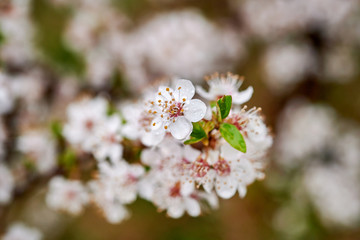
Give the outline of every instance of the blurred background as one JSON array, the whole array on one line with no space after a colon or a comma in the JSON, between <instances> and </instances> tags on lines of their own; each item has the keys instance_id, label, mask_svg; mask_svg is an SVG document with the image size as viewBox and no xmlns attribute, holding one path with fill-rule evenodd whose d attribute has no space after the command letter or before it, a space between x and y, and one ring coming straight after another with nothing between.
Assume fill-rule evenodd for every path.
<instances>
[{"instance_id":1,"label":"blurred background","mask_svg":"<svg viewBox=\"0 0 360 240\"><path fill-rule=\"evenodd\" d=\"M88 240L113 239L172 239L176 240L223 239L360 239L360 30L360 1L354 0L124 0L0 0L0 161L10 166L16 183L12 204L0 205L0 233L4 233L12 222L21 221L42 231L45 239ZM121 224L111 225L104 220L95 208L89 208L79 217L72 217L49 210L44 203L48 179L54 172L47 172L47 166L38 167L46 173L40 175L32 173L33 157L39 155L63 161L72 161L71 153L43 153L53 143L58 146L62 144L58 137L60 127L65 118L65 109L70 102L85 94L106 96L115 105L125 99L136 99L146 87L162 78L175 76L189 79L199 85L206 85L202 77L213 73L229 71L246 77L242 87L254 86L254 96L246 105L260 107L274 136L274 145L269 158L265 179L250 186L246 197L242 200L237 196L229 200L221 200L219 209L195 219L187 216L177 220L166 217L165 213L158 213L152 204L140 199L130 206L132 217ZM20 138L34 132L47 135L51 140L31 145ZM0 186L6 184L5 173L0 173Z\"/></svg>"}]
</instances>

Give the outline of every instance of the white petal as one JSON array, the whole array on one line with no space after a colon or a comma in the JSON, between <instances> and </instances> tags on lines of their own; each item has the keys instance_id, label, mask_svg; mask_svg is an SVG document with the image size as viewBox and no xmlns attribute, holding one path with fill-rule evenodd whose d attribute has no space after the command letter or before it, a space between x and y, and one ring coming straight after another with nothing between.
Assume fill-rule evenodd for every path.
<instances>
[{"instance_id":1,"label":"white petal","mask_svg":"<svg viewBox=\"0 0 360 240\"><path fill-rule=\"evenodd\" d=\"M163 119L160 117L156 117L151 123L151 130L154 131L158 130L162 127L163 123Z\"/></svg>"},{"instance_id":2,"label":"white petal","mask_svg":"<svg viewBox=\"0 0 360 240\"><path fill-rule=\"evenodd\" d=\"M211 107L208 105L206 111L204 118L206 120L210 121L212 118L212 113L213 115Z\"/></svg>"},{"instance_id":3,"label":"white petal","mask_svg":"<svg viewBox=\"0 0 360 240\"><path fill-rule=\"evenodd\" d=\"M187 100L191 100L195 93L195 88L190 80L181 79L177 81L176 88L174 94L175 95L174 97L179 101L180 99L180 101L184 98Z\"/></svg>"},{"instance_id":4,"label":"white petal","mask_svg":"<svg viewBox=\"0 0 360 240\"><path fill-rule=\"evenodd\" d=\"M208 193L211 193L214 186L214 182L216 174L215 170L211 169L210 169L206 176L207 180L205 183L203 183L204 190Z\"/></svg>"},{"instance_id":5,"label":"white petal","mask_svg":"<svg viewBox=\"0 0 360 240\"><path fill-rule=\"evenodd\" d=\"M144 149L141 154L141 161L143 164L151 166L152 165L159 159L162 157L160 155L156 150L152 149Z\"/></svg>"},{"instance_id":6,"label":"white petal","mask_svg":"<svg viewBox=\"0 0 360 240\"><path fill-rule=\"evenodd\" d=\"M194 199L190 198L186 198L185 201L185 203L186 209L189 215L193 217L199 216L201 212L201 209L199 203Z\"/></svg>"},{"instance_id":7,"label":"white petal","mask_svg":"<svg viewBox=\"0 0 360 240\"><path fill-rule=\"evenodd\" d=\"M191 122L184 117L178 117L175 122L175 123L170 124L169 128L171 133L174 138L179 140L184 139L189 135L192 131L193 126L192 126Z\"/></svg>"},{"instance_id":8,"label":"white petal","mask_svg":"<svg viewBox=\"0 0 360 240\"><path fill-rule=\"evenodd\" d=\"M188 178L186 181L185 176L184 178L181 182L181 187L180 192L182 196L188 196L192 193L194 192L195 188L194 181L192 181L190 182Z\"/></svg>"},{"instance_id":9,"label":"white petal","mask_svg":"<svg viewBox=\"0 0 360 240\"><path fill-rule=\"evenodd\" d=\"M167 213L170 217L175 218L180 218L184 213L184 207L183 205L179 203L180 204L175 204L170 206L168 209Z\"/></svg>"},{"instance_id":10,"label":"white petal","mask_svg":"<svg viewBox=\"0 0 360 240\"><path fill-rule=\"evenodd\" d=\"M199 121L205 116L207 108L205 104L205 103L200 100L196 99L192 99L189 104L187 104L184 110L184 116L189 120L192 122L197 122Z\"/></svg>"},{"instance_id":11,"label":"white petal","mask_svg":"<svg viewBox=\"0 0 360 240\"><path fill-rule=\"evenodd\" d=\"M186 160L190 162L194 162L201 153L200 151L188 145L184 145L186 146L183 149L183 156Z\"/></svg>"},{"instance_id":12,"label":"white petal","mask_svg":"<svg viewBox=\"0 0 360 240\"><path fill-rule=\"evenodd\" d=\"M244 198L247 192L247 189L245 185L241 184L240 184L238 188L238 190L240 198Z\"/></svg>"},{"instance_id":13,"label":"white petal","mask_svg":"<svg viewBox=\"0 0 360 240\"><path fill-rule=\"evenodd\" d=\"M239 159L241 159L240 158L242 154L241 152L231 146L229 143L225 142L224 142L220 149L221 153L221 157L222 157L228 161L235 161Z\"/></svg>"},{"instance_id":14,"label":"white petal","mask_svg":"<svg viewBox=\"0 0 360 240\"><path fill-rule=\"evenodd\" d=\"M216 193L217 191L218 196L224 199L228 199L232 197L236 193L237 189L237 181L230 176L227 177L217 177L215 185Z\"/></svg>"},{"instance_id":15,"label":"white petal","mask_svg":"<svg viewBox=\"0 0 360 240\"><path fill-rule=\"evenodd\" d=\"M232 95L232 100L234 104L242 104L250 100L253 94L253 87L251 86L246 89L246 90L236 93Z\"/></svg>"},{"instance_id":16,"label":"white petal","mask_svg":"<svg viewBox=\"0 0 360 240\"><path fill-rule=\"evenodd\" d=\"M200 86L196 86L196 92L202 97L210 101L213 100L217 99L216 98L216 95L215 97L212 93L211 95L210 92L208 92Z\"/></svg>"},{"instance_id":17,"label":"white petal","mask_svg":"<svg viewBox=\"0 0 360 240\"><path fill-rule=\"evenodd\" d=\"M146 132L143 133L141 137L141 142L145 145L149 147L150 146L155 146L161 142L164 138L165 136L165 132L163 128L161 128L156 131Z\"/></svg>"}]
</instances>

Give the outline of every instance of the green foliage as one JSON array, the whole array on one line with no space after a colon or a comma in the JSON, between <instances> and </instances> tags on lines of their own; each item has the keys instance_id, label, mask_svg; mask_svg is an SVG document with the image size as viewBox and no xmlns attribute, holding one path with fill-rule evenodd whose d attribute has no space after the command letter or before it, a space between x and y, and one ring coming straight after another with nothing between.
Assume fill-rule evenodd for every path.
<instances>
[{"instance_id":1,"label":"green foliage","mask_svg":"<svg viewBox=\"0 0 360 240\"><path fill-rule=\"evenodd\" d=\"M220 114L221 120L225 119L229 114L231 109L232 103L232 97L229 95L225 95L227 96L224 96L217 101L217 105L218 111Z\"/></svg>"},{"instance_id":2,"label":"green foliage","mask_svg":"<svg viewBox=\"0 0 360 240\"><path fill-rule=\"evenodd\" d=\"M76 155L74 151L70 149L67 149L60 155L59 164L62 166L67 170L70 170L76 163Z\"/></svg>"},{"instance_id":3,"label":"green foliage","mask_svg":"<svg viewBox=\"0 0 360 240\"><path fill-rule=\"evenodd\" d=\"M198 142L204 139L205 138L207 138L207 134L201 125L200 122L195 122L197 123L192 123L193 125L193 130L190 136L190 139L184 142L186 144L193 144Z\"/></svg>"},{"instance_id":4,"label":"green foliage","mask_svg":"<svg viewBox=\"0 0 360 240\"><path fill-rule=\"evenodd\" d=\"M240 151L245 153L246 151L246 144L244 139L242 135L235 125L233 125L228 123L224 123L220 125L220 132L222 136L231 146Z\"/></svg>"},{"instance_id":5,"label":"green foliage","mask_svg":"<svg viewBox=\"0 0 360 240\"><path fill-rule=\"evenodd\" d=\"M51 126L51 131L53 135L56 139L61 139L62 137L62 126L60 122L58 121L54 121L53 123L52 121L50 128Z\"/></svg>"},{"instance_id":6,"label":"green foliage","mask_svg":"<svg viewBox=\"0 0 360 240\"><path fill-rule=\"evenodd\" d=\"M0 47L5 41L5 37L0 28Z\"/></svg>"}]
</instances>

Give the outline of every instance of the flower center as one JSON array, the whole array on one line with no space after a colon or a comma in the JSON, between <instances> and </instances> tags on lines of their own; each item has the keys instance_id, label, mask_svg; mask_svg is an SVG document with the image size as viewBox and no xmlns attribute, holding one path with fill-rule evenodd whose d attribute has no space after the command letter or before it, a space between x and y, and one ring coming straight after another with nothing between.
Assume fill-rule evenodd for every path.
<instances>
[{"instance_id":1,"label":"flower center","mask_svg":"<svg viewBox=\"0 0 360 240\"><path fill-rule=\"evenodd\" d=\"M193 178L194 177L198 177L202 178L203 177L207 174L210 169L210 165L202 158L197 158L192 164L190 168L192 173Z\"/></svg>"},{"instance_id":2,"label":"flower center","mask_svg":"<svg viewBox=\"0 0 360 240\"><path fill-rule=\"evenodd\" d=\"M218 175L222 176L226 176L230 174L231 170L230 166L224 159L220 158L213 166L216 171Z\"/></svg>"},{"instance_id":3,"label":"flower center","mask_svg":"<svg viewBox=\"0 0 360 240\"><path fill-rule=\"evenodd\" d=\"M180 190L180 181L178 181L178 183L177 181L173 187L171 187L169 195L174 198L177 197L181 197Z\"/></svg>"}]
</instances>

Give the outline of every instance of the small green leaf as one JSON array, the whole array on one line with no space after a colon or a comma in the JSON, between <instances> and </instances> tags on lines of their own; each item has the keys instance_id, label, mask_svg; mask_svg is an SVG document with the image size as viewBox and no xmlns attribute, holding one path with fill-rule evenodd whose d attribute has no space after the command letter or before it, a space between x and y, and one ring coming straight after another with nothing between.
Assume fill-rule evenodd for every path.
<instances>
[{"instance_id":1,"label":"small green leaf","mask_svg":"<svg viewBox=\"0 0 360 240\"><path fill-rule=\"evenodd\" d=\"M193 125L193 130L191 134L190 135L190 139L184 142L184 144L193 144L198 142L202 140L207 137L207 135L200 122L195 122L197 123L192 123Z\"/></svg>"},{"instance_id":2,"label":"small green leaf","mask_svg":"<svg viewBox=\"0 0 360 240\"><path fill-rule=\"evenodd\" d=\"M202 141L202 139L198 139L194 138L191 137L190 139L185 141L184 144L187 145L195 144L196 143Z\"/></svg>"},{"instance_id":3,"label":"small green leaf","mask_svg":"<svg viewBox=\"0 0 360 240\"><path fill-rule=\"evenodd\" d=\"M51 131L53 135L56 139L58 139L62 138L62 127L60 122L59 121L55 121L51 123Z\"/></svg>"},{"instance_id":4,"label":"small green leaf","mask_svg":"<svg viewBox=\"0 0 360 240\"><path fill-rule=\"evenodd\" d=\"M64 167L64 168L68 170L72 168L76 163L76 156L75 152L70 149L66 149L64 153L60 155L60 165Z\"/></svg>"},{"instance_id":5,"label":"small green leaf","mask_svg":"<svg viewBox=\"0 0 360 240\"><path fill-rule=\"evenodd\" d=\"M226 118L229 114L232 104L232 97L229 95L225 95L217 101L217 104L220 114L222 120Z\"/></svg>"},{"instance_id":6,"label":"small green leaf","mask_svg":"<svg viewBox=\"0 0 360 240\"><path fill-rule=\"evenodd\" d=\"M201 139L207 136L206 133L199 122L195 122L195 124L193 121L192 126L193 124L193 130L190 136L196 138Z\"/></svg>"},{"instance_id":7,"label":"small green leaf","mask_svg":"<svg viewBox=\"0 0 360 240\"><path fill-rule=\"evenodd\" d=\"M244 139L242 135L235 125L233 125L228 123L224 123L220 125L220 132L223 137L231 146L240 151L244 153L246 152L246 144Z\"/></svg>"}]
</instances>

